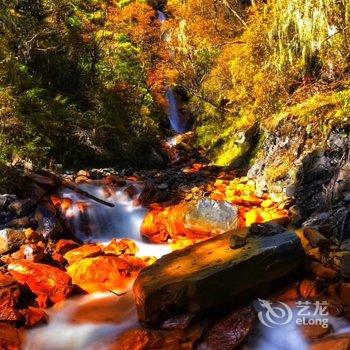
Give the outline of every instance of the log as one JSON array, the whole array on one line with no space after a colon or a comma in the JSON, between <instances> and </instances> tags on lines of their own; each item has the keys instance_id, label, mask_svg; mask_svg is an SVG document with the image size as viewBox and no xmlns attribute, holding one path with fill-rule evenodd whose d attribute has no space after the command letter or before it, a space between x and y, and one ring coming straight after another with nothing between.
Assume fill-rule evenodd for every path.
<instances>
[{"instance_id":1,"label":"log","mask_svg":"<svg viewBox=\"0 0 350 350\"><path fill-rule=\"evenodd\" d=\"M190 312L202 312L236 306L271 292L275 282L299 269L304 264L304 252L300 240L295 233L285 231L273 236L248 236L246 245L236 249L230 248L231 231L206 241L166 255L150 266L142 270L134 284L134 291L139 320L151 324L156 324L167 319L177 313ZM234 231L234 234L241 236L247 235L247 229Z\"/></svg>"}]
</instances>

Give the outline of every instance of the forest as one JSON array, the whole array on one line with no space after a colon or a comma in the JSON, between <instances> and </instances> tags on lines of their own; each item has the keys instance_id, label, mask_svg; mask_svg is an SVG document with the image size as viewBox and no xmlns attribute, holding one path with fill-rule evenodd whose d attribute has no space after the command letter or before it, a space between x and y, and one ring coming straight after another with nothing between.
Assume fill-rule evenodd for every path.
<instances>
[{"instance_id":1,"label":"forest","mask_svg":"<svg viewBox=\"0 0 350 350\"><path fill-rule=\"evenodd\" d=\"M346 0L0 0L0 349L9 350L279 350L350 350L350 3Z\"/></svg>"}]
</instances>

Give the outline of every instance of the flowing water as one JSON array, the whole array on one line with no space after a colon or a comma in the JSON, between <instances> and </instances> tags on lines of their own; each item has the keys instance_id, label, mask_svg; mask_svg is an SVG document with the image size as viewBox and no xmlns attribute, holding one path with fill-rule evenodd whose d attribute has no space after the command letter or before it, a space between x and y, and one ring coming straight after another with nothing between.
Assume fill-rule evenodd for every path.
<instances>
[{"instance_id":1,"label":"flowing water","mask_svg":"<svg viewBox=\"0 0 350 350\"><path fill-rule=\"evenodd\" d=\"M88 295L71 298L58 307L57 306L49 310L49 321L48 325L31 330L27 334L26 350L80 350L107 349L109 342L114 340L124 331L138 326L136 311L132 290L132 285L124 295L118 296L112 293ZM138 198L142 190L142 185L138 183L129 183L125 186L117 189L110 187L85 184L80 186L80 188L100 198L115 204L115 207L109 207L82 196L68 189L62 190L61 197L72 199L72 205L65 213L66 219L79 239L86 242L92 242L107 243L114 238L129 238L136 242L139 249L138 256L154 256L159 257L170 252L170 248L165 245L150 244L142 240L140 233L140 228L147 210L138 204Z\"/></svg>"}]
</instances>

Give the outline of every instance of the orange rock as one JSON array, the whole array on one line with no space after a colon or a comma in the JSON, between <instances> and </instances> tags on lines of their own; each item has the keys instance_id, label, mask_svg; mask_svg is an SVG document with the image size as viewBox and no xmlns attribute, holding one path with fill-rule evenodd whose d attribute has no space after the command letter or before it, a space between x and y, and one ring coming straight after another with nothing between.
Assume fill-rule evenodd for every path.
<instances>
[{"instance_id":1,"label":"orange rock","mask_svg":"<svg viewBox=\"0 0 350 350\"><path fill-rule=\"evenodd\" d=\"M27 286L33 293L37 295L37 300L39 307L47 307L49 300L54 303L62 301L71 293L72 289L71 278L63 271L57 268L44 264L31 262L24 260L21 260L10 263L7 268L11 274L19 283Z\"/></svg>"},{"instance_id":2,"label":"orange rock","mask_svg":"<svg viewBox=\"0 0 350 350\"><path fill-rule=\"evenodd\" d=\"M48 319L48 317L46 313L43 309L32 307L28 307L28 309L23 310L22 313L24 315L25 319L25 323L27 327L32 327L41 324L46 323Z\"/></svg>"},{"instance_id":3,"label":"orange rock","mask_svg":"<svg viewBox=\"0 0 350 350\"><path fill-rule=\"evenodd\" d=\"M95 257L101 255L103 255L103 251L101 247L99 245L93 244L87 244L71 250L69 250L65 255L64 253L64 257L70 265L77 261L82 260L80 259Z\"/></svg>"},{"instance_id":4,"label":"orange rock","mask_svg":"<svg viewBox=\"0 0 350 350\"><path fill-rule=\"evenodd\" d=\"M69 251L78 247L79 246L78 243L74 242L73 240L61 239L56 243L56 244L54 248L54 252L63 255L65 254Z\"/></svg>"},{"instance_id":5,"label":"orange rock","mask_svg":"<svg viewBox=\"0 0 350 350\"><path fill-rule=\"evenodd\" d=\"M130 256L124 256L123 258L114 256L97 256L99 257L87 258L77 261L68 267L67 272L72 279L73 283L79 286L80 288L89 293L93 293L111 291L125 291L137 276L140 270L146 266L146 264L143 260Z\"/></svg>"},{"instance_id":6,"label":"orange rock","mask_svg":"<svg viewBox=\"0 0 350 350\"><path fill-rule=\"evenodd\" d=\"M148 350L152 349L156 350L178 350L182 348L180 344L186 340L186 334L182 331L162 331L139 329L136 329L127 331L120 336L114 343L107 346L107 350Z\"/></svg>"},{"instance_id":7,"label":"orange rock","mask_svg":"<svg viewBox=\"0 0 350 350\"><path fill-rule=\"evenodd\" d=\"M307 299L308 298L315 298L318 294L316 286L314 282L310 280L306 279L305 279L300 283L299 288L300 294L303 298Z\"/></svg>"},{"instance_id":8,"label":"orange rock","mask_svg":"<svg viewBox=\"0 0 350 350\"><path fill-rule=\"evenodd\" d=\"M111 254L116 255L118 256L123 254L130 255L135 255L138 250L137 246L136 245L133 241L126 239L116 240L118 239L113 239L108 246L103 248L105 254Z\"/></svg>"},{"instance_id":9,"label":"orange rock","mask_svg":"<svg viewBox=\"0 0 350 350\"><path fill-rule=\"evenodd\" d=\"M342 305L346 305L346 306L350 305L350 283L341 283L340 288L340 298Z\"/></svg>"},{"instance_id":10,"label":"orange rock","mask_svg":"<svg viewBox=\"0 0 350 350\"><path fill-rule=\"evenodd\" d=\"M304 325L300 326L302 334L308 340L318 339L329 333L330 329L330 326L322 327L322 325Z\"/></svg>"},{"instance_id":11,"label":"orange rock","mask_svg":"<svg viewBox=\"0 0 350 350\"><path fill-rule=\"evenodd\" d=\"M349 350L350 346L350 337L340 337L342 338L325 339L317 342L310 345L309 349L312 350Z\"/></svg>"},{"instance_id":12,"label":"orange rock","mask_svg":"<svg viewBox=\"0 0 350 350\"><path fill-rule=\"evenodd\" d=\"M23 342L23 333L20 329L16 329L16 328L8 324L4 323L0 323L0 349L5 350L19 350L21 349L21 345Z\"/></svg>"},{"instance_id":13,"label":"orange rock","mask_svg":"<svg viewBox=\"0 0 350 350\"><path fill-rule=\"evenodd\" d=\"M16 280L10 276L2 274L0 274L0 321L17 321L20 319L20 315L17 309L17 304L19 300L20 296L20 291L19 286Z\"/></svg>"}]
</instances>

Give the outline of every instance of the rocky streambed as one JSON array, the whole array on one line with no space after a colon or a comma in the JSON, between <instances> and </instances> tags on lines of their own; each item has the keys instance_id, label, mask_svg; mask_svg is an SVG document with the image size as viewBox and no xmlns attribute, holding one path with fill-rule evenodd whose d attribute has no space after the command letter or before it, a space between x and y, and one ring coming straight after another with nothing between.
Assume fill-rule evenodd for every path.
<instances>
[{"instance_id":1,"label":"rocky streambed","mask_svg":"<svg viewBox=\"0 0 350 350\"><path fill-rule=\"evenodd\" d=\"M1 221L0 242L1 261L0 286L0 340L2 349L187 349L347 349L350 343L348 318L350 314L350 254L347 244L329 227L313 224L309 219L302 227L294 199L284 192L262 189L258 178L244 176L244 171L232 170L207 165L196 155L188 156L185 143L177 149L173 165L165 170L143 171L126 170L119 173L112 169L92 170L58 176L51 173L20 172L24 186L18 193L0 196ZM310 313L302 324L295 322L299 306L306 306ZM261 319L264 308L274 316L272 328ZM289 322L280 321L281 304L290 314ZM323 306L322 322L313 314L321 302Z\"/></svg>"}]
</instances>

